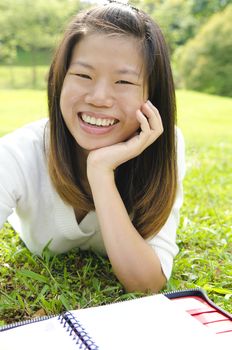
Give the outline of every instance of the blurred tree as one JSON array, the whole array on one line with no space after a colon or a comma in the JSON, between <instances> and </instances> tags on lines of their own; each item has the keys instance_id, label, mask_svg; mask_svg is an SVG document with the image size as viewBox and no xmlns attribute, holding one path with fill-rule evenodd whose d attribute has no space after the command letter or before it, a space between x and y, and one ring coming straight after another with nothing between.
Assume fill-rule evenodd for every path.
<instances>
[{"instance_id":1,"label":"blurred tree","mask_svg":"<svg viewBox=\"0 0 232 350\"><path fill-rule=\"evenodd\" d=\"M132 1L127 1L131 4L138 7L139 8L143 10L151 15L161 4L165 2L165 0L130 0Z\"/></svg>"},{"instance_id":2,"label":"blurred tree","mask_svg":"<svg viewBox=\"0 0 232 350\"><path fill-rule=\"evenodd\" d=\"M161 27L164 33L172 54L178 46L183 45L191 38L194 37L201 27L209 18L213 14L220 11L232 2L232 0L132 0L130 2L149 13L158 23Z\"/></svg>"},{"instance_id":3,"label":"blurred tree","mask_svg":"<svg viewBox=\"0 0 232 350\"><path fill-rule=\"evenodd\" d=\"M192 0L132 0L131 2L136 6L150 14L160 26L164 34L172 54L176 47L185 43L188 39L194 35L197 22L192 13Z\"/></svg>"},{"instance_id":4,"label":"blurred tree","mask_svg":"<svg viewBox=\"0 0 232 350\"><path fill-rule=\"evenodd\" d=\"M232 47L231 43L232 33L232 5L228 5L223 11L215 14L210 19L201 29L195 38L191 39L185 46L177 50L174 57L175 60L179 78L185 88L194 89L200 91L222 95L232 96L232 59Z\"/></svg>"},{"instance_id":5,"label":"blurred tree","mask_svg":"<svg viewBox=\"0 0 232 350\"><path fill-rule=\"evenodd\" d=\"M7 1L3 2L0 2L0 26L1 30L0 35L0 60L3 61L3 60L8 63L11 63L14 59L16 55L16 41L14 37L11 32L10 15L10 11L8 10Z\"/></svg>"},{"instance_id":6,"label":"blurred tree","mask_svg":"<svg viewBox=\"0 0 232 350\"><path fill-rule=\"evenodd\" d=\"M222 10L228 5L232 3L232 1L230 0L192 0L192 12L194 16L202 19L204 23L209 17L217 12Z\"/></svg>"},{"instance_id":7,"label":"blurred tree","mask_svg":"<svg viewBox=\"0 0 232 350\"><path fill-rule=\"evenodd\" d=\"M38 51L45 49L50 50L54 47L65 24L68 19L84 5L78 0L52 0L48 1L44 0L38 0L32 3L30 0L1 0L0 5L0 25L1 29L0 36L0 59L6 62L12 62L19 48L29 53L31 59L32 73L33 86L36 86L36 73L37 55Z\"/></svg>"},{"instance_id":8,"label":"blurred tree","mask_svg":"<svg viewBox=\"0 0 232 350\"><path fill-rule=\"evenodd\" d=\"M197 26L197 22L192 13L192 2L184 0L165 0L158 6L153 14L153 16L159 24L163 31L172 53L173 53L177 46L182 45L190 38L195 34Z\"/></svg>"}]
</instances>

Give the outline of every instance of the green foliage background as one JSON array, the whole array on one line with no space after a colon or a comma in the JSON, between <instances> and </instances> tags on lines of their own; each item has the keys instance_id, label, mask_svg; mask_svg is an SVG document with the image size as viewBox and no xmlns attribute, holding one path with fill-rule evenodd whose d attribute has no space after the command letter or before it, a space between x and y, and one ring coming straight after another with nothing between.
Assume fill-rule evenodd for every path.
<instances>
[{"instance_id":1,"label":"green foliage background","mask_svg":"<svg viewBox=\"0 0 232 350\"><path fill-rule=\"evenodd\" d=\"M133 3L148 12L160 25L164 33L168 43L172 57L176 83L177 87L192 89L209 93L227 96L232 96L232 81L231 79L232 67L231 53L232 49L231 41L232 33L232 9L231 0L213 0L209 1L201 0L140 0L134 0Z\"/></svg>"},{"instance_id":2,"label":"green foliage background","mask_svg":"<svg viewBox=\"0 0 232 350\"><path fill-rule=\"evenodd\" d=\"M207 23L203 26L195 37L187 42L185 46L178 49L175 54L176 66L183 83L184 87L215 94L232 96L232 47L231 43L232 33L232 5L226 7L223 11L212 16Z\"/></svg>"},{"instance_id":3,"label":"green foliage background","mask_svg":"<svg viewBox=\"0 0 232 350\"><path fill-rule=\"evenodd\" d=\"M166 37L172 57L176 83L177 87L193 89L210 93L231 96L231 78L232 66L230 41L232 33L231 14L232 0L213 0L209 1L201 0L132 0L130 3L146 11L158 22ZM35 88L45 88L39 77L43 69L41 65L49 63L53 51L64 29L69 18L82 9L90 5L89 1L71 0L38 0L32 4L31 0L0 0L0 64L7 64L9 68L8 76L0 78L0 87L6 88L10 87L19 88L31 86ZM17 70L24 66L26 61L31 67L31 75L24 81L19 86L15 84L15 77Z\"/></svg>"}]
</instances>

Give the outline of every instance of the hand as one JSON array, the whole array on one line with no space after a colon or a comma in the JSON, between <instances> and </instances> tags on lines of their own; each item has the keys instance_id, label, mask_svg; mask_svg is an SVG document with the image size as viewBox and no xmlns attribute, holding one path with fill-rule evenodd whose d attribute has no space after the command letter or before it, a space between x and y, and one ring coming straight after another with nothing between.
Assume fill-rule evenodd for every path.
<instances>
[{"instance_id":1,"label":"hand","mask_svg":"<svg viewBox=\"0 0 232 350\"><path fill-rule=\"evenodd\" d=\"M129 140L95 150L91 151L87 159L87 173L89 174L90 169L94 168L96 170L103 170L112 172L120 165L125 162L139 155L160 136L163 132L163 127L161 118L159 112L153 104L149 101L148 101L142 105L141 110L137 110L136 113L137 120L139 121L141 130L139 133L137 131Z\"/></svg>"}]
</instances>

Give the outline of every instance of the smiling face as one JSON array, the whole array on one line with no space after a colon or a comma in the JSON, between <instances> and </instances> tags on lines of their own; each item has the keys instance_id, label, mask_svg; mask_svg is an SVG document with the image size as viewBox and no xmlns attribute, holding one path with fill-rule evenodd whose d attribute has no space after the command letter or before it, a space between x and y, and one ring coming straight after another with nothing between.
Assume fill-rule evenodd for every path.
<instances>
[{"instance_id":1,"label":"smiling face","mask_svg":"<svg viewBox=\"0 0 232 350\"><path fill-rule=\"evenodd\" d=\"M136 118L136 112L147 99L147 85L144 79L144 69L142 56L138 41L137 39L129 36L123 36L119 37L100 34L92 34L86 36L74 47L69 68L65 77L61 93L60 104L63 117L67 127L76 141L83 149L88 151L107 146L124 141L132 136L140 126Z\"/></svg>"}]
</instances>

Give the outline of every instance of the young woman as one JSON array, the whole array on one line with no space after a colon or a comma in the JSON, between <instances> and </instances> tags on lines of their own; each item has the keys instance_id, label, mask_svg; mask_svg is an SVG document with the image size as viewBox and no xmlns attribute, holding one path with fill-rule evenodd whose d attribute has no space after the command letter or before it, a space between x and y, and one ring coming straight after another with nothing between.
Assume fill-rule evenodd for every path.
<instances>
[{"instance_id":1,"label":"young woman","mask_svg":"<svg viewBox=\"0 0 232 350\"><path fill-rule=\"evenodd\" d=\"M182 181L184 174L184 144L180 132L175 126L175 96L172 75L166 45L159 27L143 11L118 3L112 3L96 7L84 13L78 14L70 24L56 52L49 72L48 85L49 120L40 120L3 137L0 142L0 226L8 219L32 253L40 254L47 243L52 252L61 253L77 247L108 255L115 275L128 291L159 291L170 276L174 257L178 251L175 241L180 207L182 203Z\"/></svg>"}]
</instances>

